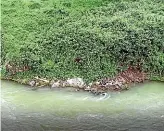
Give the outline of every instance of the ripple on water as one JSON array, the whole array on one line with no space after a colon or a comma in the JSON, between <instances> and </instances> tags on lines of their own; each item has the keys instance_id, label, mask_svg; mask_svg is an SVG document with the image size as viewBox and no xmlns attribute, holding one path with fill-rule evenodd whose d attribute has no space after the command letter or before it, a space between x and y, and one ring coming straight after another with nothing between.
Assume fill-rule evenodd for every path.
<instances>
[{"instance_id":1,"label":"ripple on water","mask_svg":"<svg viewBox=\"0 0 164 131\"><path fill-rule=\"evenodd\" d=\"M89 93L83 92L74 92L68 91L61 89L52 90L46 89L34 91L21 85L14 84L9 82L5 83L5 81L2 85L2 97L1 101L2 111L2 131L57 131L59 130L64 131L116 131L152 131L150 130L157 131L157 130L162 131L164 128L164 116L163 112L164 108L164 88L163 84L159 83L150 83L133 88L128 91L120 93L109 93L102 96L95 96Z\"/></svg>"}]
</instances>

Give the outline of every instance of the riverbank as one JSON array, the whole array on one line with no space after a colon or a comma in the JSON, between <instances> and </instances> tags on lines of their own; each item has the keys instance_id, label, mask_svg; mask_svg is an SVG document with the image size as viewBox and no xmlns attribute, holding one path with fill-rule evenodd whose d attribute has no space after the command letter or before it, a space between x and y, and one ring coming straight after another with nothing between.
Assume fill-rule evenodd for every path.
<instances>
[{"instance_id":1,"label":"riverbank","mask_svg":"<svg viewBox=\"0 0 164 131\"><path fill-rule=\"evenodd\" d=\"M43 78L36 76L37 77L22 79L24 78L14 78L14 76L6 77L1 77L1 79L14 81L19 83L21 84L28 85L34 88L34 89L45 88L62 88L73 87L77 91L81 90L91 92L95 94L101 94L110 91L114 92L118 91L122 91L127 90L137 84L152 80L148 75L148 74L143 72L138 69L133 67L129 67L128 69L120 73L114 77L112 78L107 78L109 77L99 79L90 83L86 83L82 78L74 77L76 78L60 79L51 79ZM164 82L164 78L161 78L161 82L163 80ZM158 79L153 79L156 80Z\"/></svg>"}]
</instances>

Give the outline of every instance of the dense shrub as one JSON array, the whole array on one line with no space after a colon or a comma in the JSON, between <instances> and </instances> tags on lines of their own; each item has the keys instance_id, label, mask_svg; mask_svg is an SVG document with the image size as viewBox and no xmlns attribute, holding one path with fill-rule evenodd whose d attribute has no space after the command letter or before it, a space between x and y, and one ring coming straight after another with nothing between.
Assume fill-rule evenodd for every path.
<instances>
[{"instance_id":1,"label":"dense shrub","mask_svg":"<svg viewBox=\"0 0 164 131\"><path fill-rule=\"evenodd\" d=\"M101 77L112 76L125 69L130 65L139 65L144 71L156 74L159 76L164 76L164 20L164 16L162 0L158 0L158 2L151 0L127 1L129 0L107 1L98 1L98 4L94 0L87 1L86 4L81 1L74 1L69 0L68 2L52 3L53 6L48 7L44 7L43 3L28 3L21 5L28 8L28 12L25 13L23 9L20 11L26 14L27 21L22 20L15 23L12 21L5 23L9 18L4 14L4 20L3 24L5 38L3 44L3 55L5 55L3 61L16 59L16 61L23 61L32 67L32 71L41 76L52 77L57 77L64 78L77 76L82 77L88 80L93 80ZM10 8L2 10L5 12L16 8ZM10 26L16 26L13 31ZM81 9L75 8L75 5L82 8ZM13 16L17 18L19 16Z\"/></svg>"}]
</instances>

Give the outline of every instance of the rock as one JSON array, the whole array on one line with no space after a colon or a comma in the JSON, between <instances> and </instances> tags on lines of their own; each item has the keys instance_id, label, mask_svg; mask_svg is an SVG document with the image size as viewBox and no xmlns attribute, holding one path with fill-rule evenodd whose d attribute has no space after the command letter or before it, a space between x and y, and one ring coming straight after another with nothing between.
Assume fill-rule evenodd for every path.
<instances>
[{"instance_id":1,"label":"rock","mask_svg":"<svg viewBox=\"0 0 164 131\"><path fill-rule=\"evenodd\" d=\"M92 90L91 89L91 88L92 87L88 86L83 90L88 91Z\"/></svg>"},{"instance_id":2,"label":"rock","mask_svg":"<svg viewBox=\"0 0 164 131\"><path fill-rule=\"evenodd\" d=\"M85 84L82 78L74 78L72 79L68 79L66 82L67 85L73 87L77 87L82 88L86 85Z\"/></svg>"},{"instance_id":3,"label":"rock","mask_svg":"<svg viewBox=\"0 0 164 131\"><path fill-rule=\"evenodd\" d=\"M68 81L63 81L62 80L61 85L63 88L69 86L67 82Z\"/></svg>"},{"instance_id":4,"label":"rock","mask_svg":"<svg viewBox=\"0 0 164 131\"><path fill-rule=\"evenodd\" d=\"M50 81L45 78L39 78L38 76L34 78L37 79L35 80L44 81L46 83L50 83L48 82Z\"/></svg>"},{"instance_id":5,"label":"rock","mask_svg":"<svg viewBox=\"0 0 164 131\"><path fill-rule=\"evenodd\" d=\"M89 83L89 86L92 88L96 88L100 86L100 82L96 81L97 82Z\"/></svg>"},{"instance_id":6,"label":"rock","mask_svg":"<svg viewBox=\"0 0 164 131\"><path fill-rule=\"evenodd\" d=\"M50 80L49 85L51 86L57 81L54 80Z\"/></svg>"},{"instance_id":7,"label":"rock","mask_svg":"<svg viewBox=\"0 0 164 131\"><path fill-rule=\"evenodd\" d=\"M51 86L51 88L56 88L60 87L60 81L58 81L54 82Z\"/></svg>"},{"instance_id":8,"label":"rock","mask_svg":"<svg viewBox=\"0 0 164 131\"><path fill-rule=\"evenodd\" d=\"M123 86L121 82L117 81L116 80L115 85L118 85L119 87Z\"/></svg>"},{"instance_id":9,"label":"rock","mask_svg":"<svg viewBox=\"0 0 164 131\"><path fill-rule=\"evenodd\" d=\"M95 94L99 93L98 92L96 88L91 88L90 92L91 90L91 93Z\"/></svg>"},{"instance_id":10,"label":"rock","mask_svg":"<svg viewBox=\"0 0 164 131\"><path fill-rule=\"evenodd\" d=\"M36 85L36 81L33 80L29 82L29 85L33 87Z\"/></svg>"},{"instance_id":11,"label":"rock","mask_svg":"<svg viewBox=\"0 0 164 131\"><path fill-rule=\"evenodd\" d=\"M38 82L36 82L35 86L39 86L41 84Z\"/></svg>"}]
</instances>

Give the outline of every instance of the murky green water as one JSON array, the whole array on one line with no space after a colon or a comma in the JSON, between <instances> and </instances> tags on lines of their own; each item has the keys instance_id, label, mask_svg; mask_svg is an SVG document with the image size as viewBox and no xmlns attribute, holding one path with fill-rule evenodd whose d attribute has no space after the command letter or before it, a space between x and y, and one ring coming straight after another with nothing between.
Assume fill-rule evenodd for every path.
<instances>
[{"instance_id":1,"label":"murky green water","mask_svg":"<svg viewBox=\"0 0 164 131\"><path fill-rule=\"evenodd\" d=\"M89 93L85 92L75 92L71 89L40 89L35 91L28 87L11 82L6 81L2 81L1 99L2 121L2 130L5 131L160 131L164 130L164 83L153 82L138 86L133 88L128 91L120 93L109 93L104 96L95 96Z\"/></svg>"}]
</instances>

